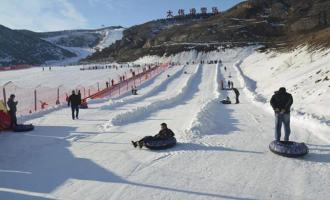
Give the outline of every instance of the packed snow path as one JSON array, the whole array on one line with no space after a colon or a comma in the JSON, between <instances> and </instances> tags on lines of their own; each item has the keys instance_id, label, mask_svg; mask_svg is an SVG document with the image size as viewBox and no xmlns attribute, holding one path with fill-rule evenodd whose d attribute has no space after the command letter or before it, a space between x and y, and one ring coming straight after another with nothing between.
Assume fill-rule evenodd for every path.
<instances>
[{"instance_id":1,"label":"packed snow path","mask_svg":"<svg viewBox=\"0 0 330 200\"><path fill-rule=\"evenodd\" d=\"M268 145L273 139L274 117L254 104L241 92L241 104L223 105L219 101L228 95L233 99L232 91L220 91L219 79L228 78L230 72L236 86L240 89L236 73L230 66L225 73L222 66L211 65L189 66L184 67L186 74L179 68L167 72L172 75L169 80L166 74L162 74L152 83L139 90L140 95L133 97L127 96L114 102L100 101L90 105L90 109L81 111L80 120L70 120L70 109L63 109L30 121L36 125L36 131L23 134L7 133L0 135L0 199L153 199L305 199L329 199L330 177L330 145L314 136L310 131L297 127L293 122L291 139L306 142L311 150L309 155L300 159L293 159L281 157L269 152ZM179 143L175 148L163 151L155 151L135 149L131 146L130 141L139 139L144 136L157 133L163 121L176 133ZM224 61L224 65L231 66L237 61L233 58Z\"/></svg>"}]
</instances>

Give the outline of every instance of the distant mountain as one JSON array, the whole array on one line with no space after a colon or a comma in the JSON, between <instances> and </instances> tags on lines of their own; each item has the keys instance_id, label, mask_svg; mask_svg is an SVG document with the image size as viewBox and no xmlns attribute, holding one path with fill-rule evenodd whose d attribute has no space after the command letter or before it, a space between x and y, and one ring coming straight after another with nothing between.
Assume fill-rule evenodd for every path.
<instances>
[{"instance_id":1,"label":"distant mountain","mask_svg":"<svg viewBox=\"0 0 330 200\"><path fill-rule=\"evenodd\" d=\"M123 28L118 26L92 30L70 30L51 32L34 32L27 30L12 30L3 26L0 26L0 65L25 64L42 64L50 62L76 62L98 50L102 50L104 48L109 46L117 40L121 40L122 36Z\"/></svg>"},{"instance_id":2,"label":"distant mountain","mask_svg":"<svg viewBox=\"0 0 330 200\"><path fill-rule=\"evenodd\" d=\"M109 60L124 61L132 61L144 55L157 55L172 54L187 50L196 49L202 51L214 50L220 47L226 47L247 45L254 44L263 44L268 48L289 48L303 44L309 43L313 46L330 46L330 36L329 32L330 16L330 1L324 0L251 0L240 3L227 11L217 15L208 15L204 17L197 16L195 17L188 16L153 21L126 29L122 39L109 47L88 57L86 60L91 62Z\"/></svg>"},{"instance_id":3,"label":"distant mountain","mask_svg":"<svg viewBox=\"0 0 330 200\"><path fill-rule=\"evenodd\" d=\"M0 65L25 64L41 64L49 60L59 60L76 56L75 54L69 51L59 47L51 43L34 36L20 32L21 31L12 30L4 26L0 25Z\"/></svg>"}]
</instances>

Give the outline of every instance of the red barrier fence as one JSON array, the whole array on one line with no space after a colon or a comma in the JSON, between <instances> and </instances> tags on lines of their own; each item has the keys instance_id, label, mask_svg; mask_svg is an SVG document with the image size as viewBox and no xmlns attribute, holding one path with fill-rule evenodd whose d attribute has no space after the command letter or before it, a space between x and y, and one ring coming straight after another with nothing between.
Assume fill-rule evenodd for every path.
<instances>
[{"instance_id":1,"label":"red barrier fence","mask_svg":"<svg viewBox=\"0 0 330 200\"><path fill-rule=\"evenodd\" d=\"M168 66L168 64L164 64L160 65L157 65L147 70L129 78L110 87L95 93L95 94L89 96L84 99L88 99L87 98L93 99L102 98L108 96L113 96L111 97L118 95L118 96L122 93L132 89L132 87L135 87L141 84L146 80L147 80L165 70Z\"/></svg>"},{"instance_id":2,"label":"red barrier fence","mask_svg":"<svg viewBox=\"0 0 330 200\"><path fill-rule=\"evenodd\" d=\"M31 65L21 64L21 65L5 66L0 66L0 71L4 71L15 70L26 69L31 67Z\"/></svg>"},{"instance_id":3,"label":"red barrier fence","mask_svg":"<svg viewBox=\"0 0 330 200\"><path fill-rule=\"evenodd\" d=\"M26 88L17 85L10 81L4 85L0 87L0 99L8 100L10 94L15 94L16 98L19 102L17 107L18 115L26 115L63 104L68 103L66 102L67 96L71 94L72 88L66 88L62 85L55 87L47 87L39 85L34 88ZM131 76L121 80L113 84L109 81L108 87L106 87L102 84L103 87L101 89L99 82L92 85L86 86L80 85L73 89L82 91L81 92L83 100L92 99L103 98L107 96L115 97L120 95L126 92L131 91L132 87L135 87L142 84L145 81L157 75L167 69L168 64L164 64L158 65L152 67L146 68L141 72L133 75L133 72Z\"/></svg>"}]
</instances>

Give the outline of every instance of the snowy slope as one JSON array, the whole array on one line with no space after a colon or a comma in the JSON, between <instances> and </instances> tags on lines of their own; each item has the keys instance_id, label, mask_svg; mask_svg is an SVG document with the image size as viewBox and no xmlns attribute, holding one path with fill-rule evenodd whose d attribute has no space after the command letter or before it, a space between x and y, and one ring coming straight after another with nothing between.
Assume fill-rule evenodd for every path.
<instances>
[{"instance_id":1,"label":"snowy slope","mask_svg":"<svg viewBox=\"0 0 330 200\"><path fill-rule=\"evenodd\" d=\"M119 76L129 71L129 68L124 67L124 68L113 69L91 70L87 70L83 71L79 69L85 65L76 65L72 66L66 66L68 67L56 66L58 67L53 66L51 71L48 70L48 67L45 67L45 71L42 70L42 68L33 68L15 71L6 71L0 72L0 86L11 80L15 85L22 87L29 88L33 88L39 85L50 87L57 87L62 84L65 87L73 88L80 85L87 86L94 84L98 82L104 87L106 82L113 78L113 79L117 80Z\"/></svg>"},{"instance_id":2,"label":"snowy slope","mask_svg":"<svg viewBox=\"0 0 330 200\"><path fill-rule=\"evenodd\" d=\"M236 64L254 54L251 48L229 50L225 52L213 52L200 57L204 60L221 58L223 65L212 64L177 66L170 69L139 89L137 96L124 96L119 99L95 101L89 105L91 109L81 110L80 120L70 120L70 109L62 109L41 117L26 121L36 125L35 131L23 134L6 133L0 134L0 199L158 199L288 199L292 200L311 199L327 200L329 196L330 179L330 160L328 155L330 143L315 136L312 129L301 127L296 121L292 121L292 140L306 142L310 149L310 154L300 160L281 157L269 152L268 145L273 139L274 116L255 102L247 92L242 92L246 84ZM134 149L129 141L139 139L144 136L157 133L162 122L166 122L175 133L179 143L176 147L163 151L154 151ZM228 96L233 97L232 91L220 90L219 80L232 80L241 92L241 105L223 105L218 101ZM192 59L189 55L180 62L185 62Z\"/></svg>"},{"instance_id":3,"label":"snowy slope","mask_svg":"<svg viewBox=\"0 0 330 200\"><path fill-rule=\"evenodd\" d=\"M261 53L255 52L242 62L236 64L237 68L241 70L248 87L255 97L258 102L263 103L268 107L269 100L275 91L282 87L286 87L289 93L292 93L294 100L292 111L297 120L300 120L303 126L314 126L323 130L315 130L315 134L330 141L329 126L330 128L330 110L329 106L330 98L330 59L329 50L318 51L314 52L309 52L305 46L289 53L274 53L276 52Z\"/></svg>"},{"instance_id":4,"label":"snowy slope","mask_svg":"<svg viewBox=\"0 0 330 200\"><path fill-rule=\"evenodd\" d=\"M95 48L99 49L100 50L104 49L104 48L108 47L112 44L116 42L117 40L121 40L123 36L123 31L126 29L122 28L117 29L111 30L106 29L100 32L103 36L103 38Z\"/></svg>"},{"instance_id":5,"label":"snowy slope","mask_svg":"<svg viewBox=\"0 0 330 200\"><path fill-rule=\"evenodd\" d=\"M48 61L47 64L69 64L76 63L80 60L83 59L92 54L97 50L101 50L109 46L122 38L123 34L124 28L105 28L101 30L72 31L54 32L54 33L47 35L43 39L56 45L62 48L70 51L76 54L77 56L73 58L68 59L61 61Z\"/></svg>"}]
</instances>

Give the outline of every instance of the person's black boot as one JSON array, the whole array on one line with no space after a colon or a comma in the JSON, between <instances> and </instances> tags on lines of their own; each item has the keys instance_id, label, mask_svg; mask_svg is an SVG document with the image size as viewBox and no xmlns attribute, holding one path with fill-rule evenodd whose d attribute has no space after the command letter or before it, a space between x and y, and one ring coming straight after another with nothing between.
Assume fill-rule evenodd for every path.
<instances>
[{"instance_id":1,"label":"person's black boot","mask_svg":"<svg viewBox=\"0 0 330 200\"><path fill-rule=\"evenodd\" d=\"M143 146L143 142L141 141L140 141L138 143L140 150Z\"/></svg>"},{"instance_id":2,"label":"person's black boot","mask_svg":"<svg viewBox=\"0 0 330 200\"><path fill-rule=\"evenodd\" d=\"M135 149L137 146L137 142L131 141L131 142L133 145Z\"/></svg>"}]
</instances>

